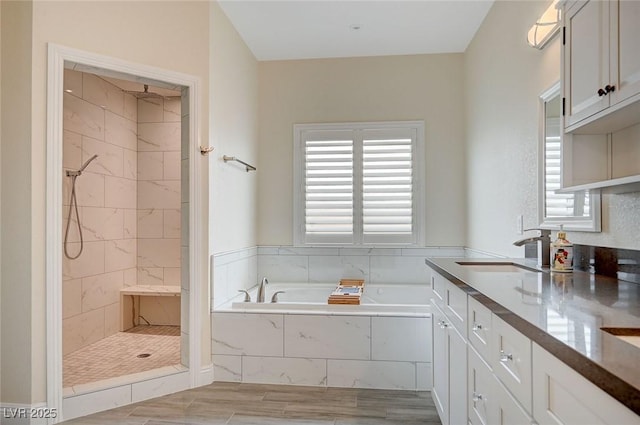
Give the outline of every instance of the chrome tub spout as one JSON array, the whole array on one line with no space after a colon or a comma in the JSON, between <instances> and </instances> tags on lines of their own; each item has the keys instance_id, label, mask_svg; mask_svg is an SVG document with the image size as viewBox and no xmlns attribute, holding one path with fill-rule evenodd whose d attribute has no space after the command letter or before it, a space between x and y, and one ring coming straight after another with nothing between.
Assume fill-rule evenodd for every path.
<instances>
[{"instance_id":1,"label":"chrome tub spout","mask_svg":"<svg viewBox=\"0 0 640 425\"><path fill-rule=\"evenodd\" d=\"M256 298L256 302L259 303L264 303L266 290L266 286L268 283L267 277L263 277L263 278L258 288Z\"/></svg>"}]
</instances>

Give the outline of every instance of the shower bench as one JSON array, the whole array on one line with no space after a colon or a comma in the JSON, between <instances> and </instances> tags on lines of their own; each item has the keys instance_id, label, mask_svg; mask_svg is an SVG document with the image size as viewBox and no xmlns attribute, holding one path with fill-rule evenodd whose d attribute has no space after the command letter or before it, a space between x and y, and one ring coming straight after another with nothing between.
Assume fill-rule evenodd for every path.
<instances>
[{"instance_id":1,"label":"shower bench","mask_svg":"<svg viewBox=\"0 0 640 425\"><path fill-rule=\"evenodd\" d=\"M136 285L120 289L120 331L125 331L139 324L139 319L142 315L141 303L143 298L154 297L169 297L180 298L181 290L181 286ZM153 322L163 322L157 324L170 325L180 325L180 303L178 300L177 305L177 315L174 309L169 309L164 305L157 308L158 312L153 313L153 317L158 319Z\"/></svg>"}]
</instances>

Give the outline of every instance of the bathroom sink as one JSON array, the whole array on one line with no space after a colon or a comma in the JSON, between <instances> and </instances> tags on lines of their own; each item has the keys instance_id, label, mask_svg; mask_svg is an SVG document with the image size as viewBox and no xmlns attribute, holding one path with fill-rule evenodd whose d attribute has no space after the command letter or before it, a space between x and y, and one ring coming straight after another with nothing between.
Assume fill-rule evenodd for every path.
<instances>
[{"instance_id":1,"label":"bathroom sink","mask_svg":"<svg viewBox=\"0 0 640 425\"><path fill-rule=\"evenodd\" d=\"M540 270L515 263L511 262L489 262L467 261L460 261L455 263L473 271L480 272L542 272Z\"/></svg>"},{"instance_id":2,"label":"bathroom sink","mask_svg":"<svg viewBox=\"0 0 640 425\"><path fill-rule=\"evenodd\" d=\"M640 328L619 328L603 327L600 329L616 337L637 347L640 348Z\"/></svg>"}]
</instances>

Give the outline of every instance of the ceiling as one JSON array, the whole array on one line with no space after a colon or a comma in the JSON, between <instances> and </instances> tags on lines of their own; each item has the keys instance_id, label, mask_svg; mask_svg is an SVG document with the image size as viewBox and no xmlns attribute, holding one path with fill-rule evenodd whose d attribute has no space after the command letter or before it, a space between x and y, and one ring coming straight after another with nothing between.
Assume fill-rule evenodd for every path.
<instances>
[{"instance_id":1,"label":"ceiling","mask_svg":"<svg viewBox=\"0 0 640 425\"><path fill-rule=\"evenodd\" d=\"M464 52L491 7L493 0L380 0L376 1L362 0L298 0L278 1L220 0L219 4L256 58L261 61L299 59Z\"/></svg>"}]
</instances>

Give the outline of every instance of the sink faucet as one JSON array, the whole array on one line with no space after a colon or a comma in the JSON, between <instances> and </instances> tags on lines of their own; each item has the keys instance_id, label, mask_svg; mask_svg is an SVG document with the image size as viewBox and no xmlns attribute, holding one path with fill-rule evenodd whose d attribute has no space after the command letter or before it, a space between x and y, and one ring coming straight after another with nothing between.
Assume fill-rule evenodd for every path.
<instances>
[{"instance_id":1,"label":"sink faucet","mask_svg":"<svg viewBox=\"0 0 640 425\"><path fill-rule=\"evenodd\" d=\"M257 297L256 302L259 303L264 303L265 297L266 288L265 288L268 283L267 277L263 277L263 278L258 288L257 293Z\"/></svg>"},{"instance_id":2,"label":"sink faucet","mask_svg":"<svg viewBox=\"0 0 640 425\"><path fill-rule=\"evenodd\" d=\"M540 232L540 236L531 237L515 241L513 244L516 246L521 246L533 242L537 242L537 248L538 267L549 267L550 263L550 246L551 238L550 240L551 231L547 229L535 229L526 229L526 231L536 230Z\"/></svg>"}]
</instances>

